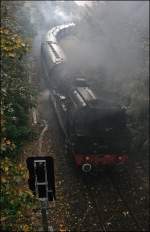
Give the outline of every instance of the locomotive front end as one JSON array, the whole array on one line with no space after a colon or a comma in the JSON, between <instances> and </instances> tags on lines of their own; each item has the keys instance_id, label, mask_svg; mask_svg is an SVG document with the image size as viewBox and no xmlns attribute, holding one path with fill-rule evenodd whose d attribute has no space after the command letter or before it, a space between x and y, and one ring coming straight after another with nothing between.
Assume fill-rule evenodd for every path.
<instances>
[{"instance_id":1,"label":"locomotive front end","mask_svg":"<svg viewBox=\"0 0 150 232\"><path fill-rule=\"evenodd\" d=\"M126 113L122 110L119 111L114 108L112 110L104 109L93 109L83 108L76 116L74 123L74 129L75 131L73 141L74 146L73 149L73 154L76 165L81 168L83 172L89 172L95 167L107 167L124 164L128 161L129 145L130 139L129 132L126 125Z\"/></svg>"}]
</instances>

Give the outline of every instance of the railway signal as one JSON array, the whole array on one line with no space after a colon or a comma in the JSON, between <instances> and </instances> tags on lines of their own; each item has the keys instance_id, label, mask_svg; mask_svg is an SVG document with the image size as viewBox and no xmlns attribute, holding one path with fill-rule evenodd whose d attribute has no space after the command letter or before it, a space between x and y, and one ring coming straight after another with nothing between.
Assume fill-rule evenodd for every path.
<instances>
[{"instance_id":1,"label":"railway signal","mask_svg":"<svg viewBox=\"0 0 150 232\"><path fill-rule=\"evenodd\" d=\"M48 201L52 201L56 199L55 194L55 188L54 169L54 162L52 157L29 157L26 162L27 162L27 167L29 171L29 178L28 182L29 184L29 188L32 190L33 194L37 196L41 202L41 210L43 226L43 231L53 231L48 225Z\"/></svg>"},{"instance_id":2,"label":"railway signal","mask_svg":"<svg viewBox=\"0 0 150 232\"><path fill-rule=\"evenodd\" d=\"M27 167L29 171L29 179L28 181L29 187L33 193L34 195L38 196L39 199L46 199L49 201L53 201L55 198L55 188L54 169L54 162L52 157L29 157L26 162L27 162Z\"/></svg>"}]
</instances>

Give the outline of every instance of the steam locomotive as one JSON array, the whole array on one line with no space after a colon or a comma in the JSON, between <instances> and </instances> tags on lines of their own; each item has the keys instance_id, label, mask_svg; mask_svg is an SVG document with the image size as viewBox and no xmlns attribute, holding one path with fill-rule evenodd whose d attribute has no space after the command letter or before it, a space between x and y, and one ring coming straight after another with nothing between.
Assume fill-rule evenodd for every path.
<instances>
[{"instance_id":1,"label":"steam locomotive","mask_svg":"<svg viewBox=\"0 0 150 232\"><path fill-rule=\"evenodd\" d=\"M47 34L46 38L41 47L41 53L43 68L48 85L50 89L50 96L61 128L65 137L65 145L67 153L73 155L76 165L82 169L82 171L87 172L91 171L92 167L99 166L113 166L117 164L123 164L127 162L128 158L129 146L130 138L127 126L127 118L125 109L109 99L98 98L87 82L85 77L80 74L72 76L72 78L63 70L66 70L66 58L64 53L60 47L57 41L68 33L70 33L75 24L71 23L72 24L63 25L52 28Z\"/></svg>"}]
</instances>

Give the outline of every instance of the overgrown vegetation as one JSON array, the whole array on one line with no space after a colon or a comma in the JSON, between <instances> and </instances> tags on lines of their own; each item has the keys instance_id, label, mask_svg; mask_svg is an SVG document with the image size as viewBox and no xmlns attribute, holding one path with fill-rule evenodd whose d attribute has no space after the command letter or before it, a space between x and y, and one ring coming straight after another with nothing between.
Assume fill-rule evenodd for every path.
<instances>
[{"instance_id":1,"label":"overgrown vegetation","mask_svg":"<svg viewBox=\"0 0 150 232\"><path fill-rule=\"evenodd\" d=\"M22 12L23 3L18 2L2 2L2 24L0 29L1 37L1 125L2 129L1 140L1 152L3 156L11 156L16 153L22 144L24 140L28 137L31 131L28 125L29 110L33 103L31 100L31 96L33 93L32 89L29 83L28 71L27 66L27 62L25 56L30 49L28 44L23 33L23 25L19 25L19 19L17 22L17 13L19 10Z\"/></svg>"},{"instance_id":2,"label":"overgrown vegetation","mask_svg":"<svg viewBox=\"0 0 150 232\"><path fill-rule=\"evenodd\" d=\"M1 8L2 21L0 29L1 37L1 115L1 171L2 176L1 183L1 206L2 210L1 219L1 231L29 231L32 229L31 222L31 218L32 209L35 204L35 200L31 193L26 187L27 177L26 168L16 162L13 161L18 153L25 140L28 140L31 130L29 123L29 112L34 103L33 98L33 90L30 84L29 85L28 66L26 56L30 51L30 44L33 32L30 24L25 24L28 20L28 16L27 12L24 12L24 2L20 1L2 1ZM19 17L21 13L22 17Z\"/></svg>"},{"instance_id":3,"label":"overgrown vegetation","mask_svg":"<svg viewBox=\"0 0 150 232\"><path fill-rule=\"evenodd\" d=\"M1 181L1 197L0 201L1 205L1 230L4 231L31 231L32 229L32 224L31 219L33 207L36 205L36 200L32 195L30 191L26 186L25 182L26 183L28 176L28 174L26 169L23 165L10 161L10 159L6 158L2 160L1 165L1 175L2 173Z\"/></svg>"}]
</instances>

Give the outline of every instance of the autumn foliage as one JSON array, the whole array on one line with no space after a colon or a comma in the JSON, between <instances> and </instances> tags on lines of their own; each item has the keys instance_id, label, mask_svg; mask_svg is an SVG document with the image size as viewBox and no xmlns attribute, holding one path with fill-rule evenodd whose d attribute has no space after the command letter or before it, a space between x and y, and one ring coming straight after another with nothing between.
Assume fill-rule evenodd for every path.
<instances>
[{"instance_id":1,"label":"autumn foliage","mask_svg":"<svg viewBox=\"0 0 150 232\"><path fill-rule=\"evenodd\" d=\"M6 158L2 160L1 165L1 176L2 174L1 181L1 210L2 208L1 217L1 230L4 231L30 231L32 228L31 218L32 214L32 209L35 203L35 200L33 196L29 189L27 188L26 183L28 176L27 170L26 169L23 165L14 163L7 158Z\"/></svg>"},{"instance_id":2,"label":"autumn foliage","mask_svg":"<svg viewBox=\"0 0 150 232\"><path fill-rule=\"evenodd\" d=\"M31 218L32 210L35 204L35 199L32 195L27 186L27 172L26 167L14 161L24 141L28 139L31 132L29 124L29 113L30 109L33 104L32 97L32 89L29 83L28 70L28 63L26 57L30 50L30 47L25 36L22 32L23 24L21 26L17 17L17 13L19 9L21 10L24 3L23 2L3 1L1 6L2 20L0 29L1 41L1 111L0 115L1 125L1 196L0 200L1 202L1 231L32 231Z\"/></svg>"},{"instance_id":3,"label":"autumn foliage","mask_svg":"<svg viewBox=\"0 0 150 232\"><path fill-rule=\"evenodd\" d=\"M0 29L1 39L1 129L1 152L3 156L7 155L11 156L16 153L22 144L23 140L27 138L30 132L30 128L28 126L28 120L29 110L32 104L31 100L32 90L29 81L27 66L27 61L24 56L29 52L29 46L21 34L17 33L16 30L9 26L13 24L14 18L9 18L7 14L7 4L9 5L8 9L10 10L11 4L6 3L2 5L2 24ZM14 8L14 4L12 4L12 11ZM7 23L5 22L7 18Z\"/></svg>"}]
</instances>

